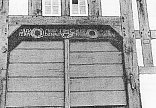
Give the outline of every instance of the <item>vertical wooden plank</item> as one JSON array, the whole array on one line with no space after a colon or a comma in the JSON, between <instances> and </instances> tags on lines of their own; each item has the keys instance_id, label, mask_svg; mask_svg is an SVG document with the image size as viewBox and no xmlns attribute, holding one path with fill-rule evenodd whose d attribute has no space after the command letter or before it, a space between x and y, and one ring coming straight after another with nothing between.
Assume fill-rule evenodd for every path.
<instances>
[{"instance_id":1,"label":"vertical wooden plank","mask_svg":"<svg viewBox=\"0 0 156 108\"><path fill-rule=\"evenodd\" d=\"M149 25L148 18L147 7L146 0L136 0L137 4L138 12L139 20L139 24L140 34L142 42L143 55L144 65L145 67L152 66L153 66L152 50L151 45L151 35Z\"/></svg>"},{"instance_id":2,"label":"vertical wooden plank","mask_svg":"<svg viewBox=\"0 0 156 108\"><path fill-rule=\"evenodd\" d=\"M9 11L8 6L8 4L9 0L0 0L1 5L0 9L1 7L0 14L0 89L1 87L0 94L0 107L3 108L5 107L5 100L6 84L6 76L7 60L7 55L8 39L7 41L8 33L8 9Z\"/></svg>"},{"instance_id":3,"label":"vertical wooden plank","mask_svg":"<svg viewBox=\"0 0 156 108\"><path fill-rule=\"evenodd\" d=\"M70 16L70 0L65 0L65 16Z\"/></svg>"},{"instance_id":4,"label":"vertical wooden plank","mask_svg":"<svg viewBox=\"0 0 156 108\"><path fill-rule=\"evenodd\" d=\"M126 79L127 84L127 88L128 104L129 108L139 108L141 107L140 96L138 74L137 59L136 55L135 40L134 25L133 21L132 6L132 0L120 0L120 5L122 28L122 34L124 38L123 47L124 53L125 69L126 73L125 73L127 77Z\"/></svg>"},{"instance_id":5,"label":"vertical wooden plank","mask_svg":"<svg viewBox=\"0 0 156 108\"><path fill-rule=\"evenodd\" d=\"M88 9L89 7L88 11L89 9L89 16L102 16L102 11L101 4L101 0L88 0L88 5L89 3Z\"/></svg>"},{"instance_id":6,"label":"vertical wooden plank","mask_svg":"<svg viewBox=\"0 0 156 108\"><path fill-rule=\"evenodd\" d=\"M64 16L66 15L66 0L61 0L61 15Z\"/></svg>"},{"instance_id":7,"label":"vertical wooden plank","mask_svg":"<svg viewBox=\"0 0 156 108\"><path fill-rule=\"evenodd\" d=\"M28 15L32 15L33 11L32 13L32 0L28 0Z\"/></svg>"},{"instance_id":8,"label":"vertical wooden plank","mask_svg":"<svg viewBox=\"0 0 156 108\"><path fill-rule=\"evenodd\" d=\"M29 0L28 3L29 1L28 5L29 3L28 7L29 6L28 10L29 8L28 13L30 15L34 15L39 16L37 15L42 15L42 6L41 8L42 4L42 0Z\"/></svg>"},{"instance_id":9,"label":"vertical wooden plank","mask_svg":"<svg viewBox=\"0 0 156 108\"><path fill-rule=\"evenodd\" d=\"M65 108L70 108L70 82L69 69L69 39L65 39L64 42L64 52L65 58L64 56L65 60Z\"/></svg>"}]
</instances>

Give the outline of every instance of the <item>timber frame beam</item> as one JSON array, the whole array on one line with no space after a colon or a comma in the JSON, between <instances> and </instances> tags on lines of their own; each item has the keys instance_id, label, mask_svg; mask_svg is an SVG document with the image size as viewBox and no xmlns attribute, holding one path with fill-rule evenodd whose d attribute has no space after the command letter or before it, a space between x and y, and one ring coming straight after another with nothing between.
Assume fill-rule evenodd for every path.
<instances>
[{"instance_id":1,"label":"timber frame beam","mask_svg":"<svg viewBox=\"0 0 156 108\"><path fill-rule=\"evenodd\" d=\"M139 84L139 76L137 60L136 52L135 37L134 24L133 19L132 4L132 0L120 0L120 8L122 23L122 30L121 28L123 39L124 37L123 44L125 66L125 70L127 78L127 91L128 99L128 108L141 108L141 104Z\"/></svg>"},{"instance_id":2,"label":"timber frame beam","mask_svg":"<svg viewBox=\"0 0 156 108\"><path fill-rule=\"evenodd\" d=\"M120 33L121 31L121 18L119 16L113 17L104 17L100 16L98 17L91 16L85 17L72 17L68 16L56 17L51 17L35 16L9 16L9 36L22 25L111 25L116 31Z\"/></svg>"},{"instance_id":3,"label":"timber frame beam","mask_svg":"<svg viewBox=\"0 0 156 108\"><path fill-rule=\"evenodd\" d=\"M156 39L156 30L150 30L150 38L152 39ZM139 30L135 30L135 33L136 39L141 39L140 31Z\"/></svg>"},{"instance_id":4,"label":"timber frame beam","mask_svg":"<svg viewBox=\"0 0 156 108\"><path fill-rule=\"evenodd\" d=\"M150 67L141 67L140 65L139 69L139 73L142 74L156 74L156 66Z\"/></svg>"},{"instance_id":5,"label":"timber frame beam","mask_svg":"<svg viewBox=\"0 0 156 108\"><path fill-rule=\"evenodd\" d=\"M151 40L151 35L149 25L148 19L147 6L146 0L136 0L138 9L139 23L140 34L142 43L143 54L143 58L144 66L147 67L153 66L153 59L152 55Z\"/></svg>"},{"instance_id":6,"label":"timber frame beam","mask_svg":"<svg viewBox=\"0 0 156 108\"><path fill-rule=\"evenodd\" d=\"M120 21L120 17L94 17L90 16L86 17L72 17L68 16L56 17L51 17L35 16L9 16L9 24L10 26L23 25L67 25L65 24L70 25L112 25L116 26L115 25L119 26L121 25Z\"/></svg>"},{"instance_id":7,"label":"timber frame beam","mask_svg":"<svg viewBox=\"0 0 156 108\"><path fill-rule=\"evenodd\" d=\"M8 41L8 37L7 39L8 35L8 8L9 8L8 6L9 0L0 0L0 108L4 108L5 106L5 98L6 86L6 82L7 66L7 57Z\"/></svg>"}]
</instances>

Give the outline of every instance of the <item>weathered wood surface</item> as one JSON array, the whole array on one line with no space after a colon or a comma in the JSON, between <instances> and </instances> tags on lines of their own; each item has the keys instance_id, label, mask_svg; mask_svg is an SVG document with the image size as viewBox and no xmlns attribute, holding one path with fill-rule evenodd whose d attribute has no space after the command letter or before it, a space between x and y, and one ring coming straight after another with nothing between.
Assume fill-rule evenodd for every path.
<instances>
[{"instance_id":1,"label":"weathered wood surface","mask_svg":"<svg viewBox=\"0 0 156 108\"><path fill-rule=\"evenodd\" d=\"M70 52L72 52L77 51L75 52L82 51L80 52L84 51L85 52L90 51L94 52L92 51L104 51L102 52L107 51L118 52L118 49L113 46L110 42L73 42L75 43L70 43Z\"/></svg>"},{"instance_id":2,"label":"weathered wood surface","mask_svg":"<svg viewBox=\"0 0 156 108\"><path fill-rule=\"evenodd\" d=\"M28 92L32 91L35 92L44 91L42 92L47 91L64 91L64 78L9 78L7 82L7 85L8 91L30 91Z\"/></svg>"},{"instance_id":3,"label":"weathered wood surface","mask_svg":"<svg viewBox=\"0 0 156 108\"><path fill-rule=\"evenodd\" d=\"M150 30L151 39L156 39L156 30ZM136 39L141 39L140 31L139 30L135 30L135 33Z\"/></svg>"},{"instance_id":4,"label":"weathered wood surface","mask_svg":"<svg viewBox=\"0 0 156 108\"><path fill-rule=\"evenodd\" d=\"M142 74L156 74L156 66L152 67L139 67L139 73Z\"/></svg>"},{"instance_id":5,"label":"weathered wood surface","mask_svg":"<svg viewBox=\"0 0 156 108\"><path fill-rule=\"evenodd\" d=\"M66 17L65 16L63 17L51 17L35 16L9 16L9 25L13 26L14 25L62 25L60 24L65 25L63 24L72 25L92 25L90 24L95 25L106 25L119 26L121 25L120 18L121 17L68 17L70 16Z\"/></svg>"},{"instance_id":6,"label":"weathered wood surface","mask_svg":"<svg viewBox=\"0 0 156 108\"><path fill-rule=\"evenodd\" d=\"M121 90L125 90L124 86L124 82L122 78L123 77L112 77L108 78L84 78L74 79L70 79L70 86L71 92L76 91L105 91L114 90L116 91Z\"/></svg>"},{"instance_id":7,"label":"weathered wood surface","mask_svg":"<svg viewBox=\"0 0 156 108\"><path fill-rule=\"evenodd\" d=\"M89 108L87 107L92 108L110 108L110 106L80 106L75 108ZM127 106L123 105L119 106L121 105L117 106L119 105L115 106L111 106L111 108L127 108ZM72 107L70 108L74 108L76 107Z\"/></svg>"},{"instance_id":8,"label":"weathered wood surface","mask_svg":"<svg viewBox=\"0 0 156 108\"><path fill-rule=\"evenodd\" d=\"M126 102L126 96L125 91L111 91L103 92L98 91L94 92L71 92L71 106L102 106L113 105L111 106L116 105L124 105L128 104Z\"/></svg>"},{"instance_id":9,"label":"weathered wood surface","mask_svg":"<svg viewBox=\"0 0 156 108\"><path fill-rule=\"evenodd\" d=\"M16 25L14 26L9 26L8 33L8 37L12 35L20 26L21 25Z\"/></svg>"},{"instance_id":10,"label":"weathered wood surface","mask_svg":"<svg viewBox=\"0 0 156 108\"><path fill-rule=\"evenodd\" d=\"M57 50L63 49L63 42L61 41L49 41L51 42L47 41L23 41L14 49L16 50L21 49L25 50L23 49L30 49L28 50L35 49L33 50L38 49L51 50L49 49L53 50L55 49L55 50L59 49Z\"/></svg>"},{"instance_id":11,"label":"weathered wood surface","mask_svg":"<svg viewBox=\"0 0 156 108\"><path fill-rule=\"evenodd\" d=\"M84 106L93 106L122 105L126 105L126 94L124 82L122 78L123 78L122 55L113 45L108 42L74 42L70 43L70 91L71 91L70 95L71 101L71 107Z\"/></svg>"},{"instance_id":12,"label":"weathered wood surface","mask_svg":"<svg viewBox=\"0 0 156 108\"><path fill-rule=\"evenodd\" d=\"M122 64L118 64L110 65L106 64L108 65L101 65L95 64L97 65L70 65L70 77L99 77L99 76L103 77L107 76L105 77L110 76L123 76L123 68Z\"/></svg>"},{"instance_id":13,"label":"weathered wood surface","mask_svg":"<svg viewBox=\"0 0 156 108\"><path fill-rule=\"evenodd\" d=\"M6 76L7 62L7 58L8 42L8 37L7 39L8 35L8 13L9 7L8 3L9 5L9 0L0 0L0 108L4 108L5 106L5 100L6 84Z\"/></svg>"},{"instance_id":14,"label":"weathered wood surface","mask_svg":"<svg viewBox=\"0 0 156 108\"><path fill-rule=\"evenodd\" d=\"M65 16L70 16L70 0L65 0Z\"/></svg>"},{"instance_id":15,"label":"weathered wood surface","mask_svg":"<svg viewBox=\"0 0 156 108\"><path fill-rule=\"evenodd\" d=\"M64 103L64 93L62 92L19 92L11 93L13 92L8 92L7 95L6 103L6 107L22 107L37 106L65 106L63 105Z\"/></svg>"},{"instance_id":16,"label":"weathered wood surface","mask_svg":"<svg viewBox=\"0 0 156 108\"><path fill-rule=\"evenodd\" d=\"M27 63L25 62L29 63L27 62L31 63L29 62L33 63L32 62L36 63L39 62L37 63L52 62L61 62L65 61L63 59L63 50L13 50L10 54L10 63L22 63L20 62Z\"/></svg>"},{"instance_id":17,"label":"weathered wood surface","mask_svg":"<svg viewBox=\"0 0 156 108\"><path fill-rule=\"evenodd\" d=\"M135 43L134 36L135 38L134 25L133 21L132 4L132 0L120 0L120 4L121 20L122 26L121 32L122 30L122 36L124 36L123 44L124 48L124 53L125 71L126 72L125 74L127 78L127 89L128 103L128 107L131 108L141 108L140 94L139 87L138 76L137 63L136 59L137 59L136 54L133 55L133 52L136 52Z\"/></svg>"},{"instance_id":18,"label":"weathered wood surface","mask_svg":"<svg viewBox=\"0 0 156 108\"><path fill-rule=\"evenodd\" d=\"M7 18L8 12L8 0L3 0L3 1L1 0L0 1L2 4L0 8L0 67L3 71L4 70L8 67L6 67L7 63L7 56L8 42L8 37L7 39L8 35L8 16Z\"/></svg>"},{"instance_id":19,"label":"weathered wood surface","mask_svg":"<svg viewBox=\"0 0 156 108\"><path fill-rule=\"evenodd\" d=\"M70 65L69 67L70 62L69 59L70 59L69 52L70 49L69 44L69 39L65 39L64 42L65 49L64 52L64 63L65 67L64 65L65 69L63 70L65 70L64 74L65 73L64 77L65 81L64 85L65 83L64 87L65 85L65 90L64 88L65 92L65 101L64 105L65 103L65 108L70 108L70 76L69 69Z\"/></svg>"},{"instance_id":20,"label":"weathered wood surface","mask_svg":"<svg viewBox=\"0 0 156 108\"><path fill-rule=\"evenodd\" d=\"M63 107L64 105L64 59L63 42L59 41L28 41L23 41L12 51L10 52L10 56L8 69L8 73L7 88L8 90L6 94L7 98L6 99L6 106L11 107L15 107L44 106L59 106ZM59 62L61 63L56 63Z\"/></svg>"},{"instance_id":21,"label":"weathered wood surface","mask_svg":"<svg viewBox=\"0 0 156 108\"><path fill-rule=\"evenodd\" d=\"M62 63L48 63L44 64L9 64L8 71L9 78L10 77L64 77L64 64Z\"/></svg>"},{"instance_id":22,"label":"weathered wood surface","mask_svg":"<svg viewBox=\"0 0 156 108\"><path fill-rule=\"evenodd\" d=\"M110 108L110 106L80 106L75 108L89 108L87 107L92 108ZM111 104L111 108L127 108L127 106L123 105L119 105L115 106L117 105L112 106ZM70 108L74 108L76 107L72 107Z\"/></svg>"},{"instance_id":23,"label":"weathered wood surface","mask_svg":"<svg viewBox=\"0 0 156 108\"><path fill-rule=\"evenodd\" d=\"M66 0L61 0L61 16L65 16L67 12L66 11Z\"/></svg>"},{"instance_id":24,"label":"weathered wood surface","mask_svg":"<svg viewBox=\"0 0 156 108\"><path fill-rule=\"evenodd\" d=\"M146 67L153 66L153 59L152 54L151 39L151 35L149 25L148 14L147 9L147 5L146 0L136 0L137 4L138 11L139 23L140 34L142 42L142 50L143 56L144 60L143 58L144 66Z\"/></svg>"},{"instance_id":25,"label":"weathered wood surface","mask_svg":"<svg viewBox=\"0 0 156 108\"><path fill-rule=\"evenodd\" d=\"M100 52L88 53L83 52L79 53L70 53L70 64L98 64L102 63L100 64L107 63L122 63L122 56L121 52Z\"/></svg>"}]
</instances>

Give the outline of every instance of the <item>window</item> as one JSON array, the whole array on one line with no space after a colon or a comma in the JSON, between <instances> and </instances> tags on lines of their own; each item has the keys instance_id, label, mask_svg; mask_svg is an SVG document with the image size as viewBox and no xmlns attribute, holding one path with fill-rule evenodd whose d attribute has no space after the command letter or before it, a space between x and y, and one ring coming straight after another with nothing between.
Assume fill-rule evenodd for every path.
<instances>
[{"instance_id":1,"label":"window","mask_svg":"<svg viewBox=\"0 0 156 108\"><path fill-rule=\"evenodd\" d=\"M101 0L102 12L102 16L120 16L120 5L119 0Z\"/></svg>"},{"instance_id":2,"label":"window","mask_svg":"<svg viewBox=\"0 0 156 108\"><path fill-rule=\"evenodd\" d=\"M9 0L9 15L28 15L28 0Z\"/></svg>"},{"instance_id":3,"label":"window","mask_svg":"<svg viewBox=\"0 0 156 108\"><path fill-rule=\"evenodd\" d=\"M43 11L42 15L45 16L61 16L61 0L42 0L42 10L43 8L42 13Z\"/></svg>"},{"instance_id":4,"label":"window","mask_svg":"<svg viewBox=\"0 0 156 108\"><path fill-rule=\"evenodd\" d=\"M70 11L70 16L88 16L88 9L87 0L70 0L70 8L71 6Z\"/></svg>"}]
</instances>

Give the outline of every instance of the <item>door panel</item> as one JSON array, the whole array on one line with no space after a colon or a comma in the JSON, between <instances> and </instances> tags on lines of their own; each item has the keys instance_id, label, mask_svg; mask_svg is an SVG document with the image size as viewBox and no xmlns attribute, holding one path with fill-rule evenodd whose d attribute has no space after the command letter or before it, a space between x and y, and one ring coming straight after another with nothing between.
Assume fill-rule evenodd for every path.
<instances>
[{"instance_id":1,"label":"door panel","mask_svg":"<svg viewBox=\"0 0 156 108\"><path fill-rule=\"evenodd\" d=\"M103 92L99 91L95 91L93 92L77 92L71 93L71 106L104 106L113 105L111 106L116 105L126 105L126 99L125 92L123 91L107 91Z\"/></svg>"},{"instance_id":2,"label":"door panel","mask_svg":"<svg viewBox=\"0 0 156 108\"><path fill-rule=\"evenodd\" d=\"M70 82L71 89L70 87L71 92L74 91L97 91L95 90L99 91L114 90L124 90L124 86L123 79L120 77L112 77L114 78L108 77L110 78L86 78L70 79L71 84Z\"/></svg>"},{"instance_id":3,"label":"door panel","mask_svg":"<svg viewBox=\"0 0 156 108\"><path fill-rule=\"evenodd\" d=\"M64 91L64 79L62 78L9 78L8 81L8 91L17 91L15 92L22 91L29 91L27 92L34 91L38 92L41 91Z\"/></svg>"},{"instance_id":4,"label":"door panel","mask_svg":"<svg viewBox=\"0 0 156 108\"><path fill-rule=\"evenodd\" d=\"M10 56L8 70L7 87L6 102L6 106L9 107L34 107L38 106L43 107L63 107L64 105L64 57L63 42L61 41L22 41L14 50L10 52Z\"/></svg>"},{"instance_id":5,"label":"door panel","mask_svg":"<svg viewBox=\"0 0 156 108\"><path fill-rule=\"evenodd\" d=\"M9 64L8 70L9 72L9 77L63 77L64 75L64 64L62 63L53 63L37 64L23 64L19 63L21 64Z\"/></svg>"},{"instance_id":6,"label":"door panel","mask_svg":"<svg viewBox=\"0 0 156 108\"><path fill-rule=\"evenodd\" d=\"M101 106L101 108L106 108L108 107L106 106L111 106L107 108L112 108L114 107L112 106L116 106L116 108L125 108L123 107L127 105L126 99L126 92L125 85L123 77L124 79L122 56L122 52L121 52L109 42L97 42L88 42L90 41L85 42L75 41L70 43L70 88L71 106L74 107L90 107Z\"/></svg>"},{"instance_id":7,"label":"door panel","mask_svg":"<svg viewBox=\"0 0 156 108\"><path fill-rule=\"evenodd\" d=\"M22 62L25 63L27 62L32 63L36 63L40 62L38 63L51 62L63 62L63 50L39 50L33 49L35 50L13 50L10 54L10 63L15 63L13 62L18 63Z\"/></svg>"},{"instance_id":8,"label":"door panel","mask_svg":"<svg viewBox=\"0 0 156 108\"><path fill-rule=\"evenodd\" d=\"M90 53L86 52L81 52L77 53L78 52L74 53L70 53L70 63L73 64L98 64L111 63L115 64L116 63L122 63L122 54L119 52L96 52L92 53L88 52Z\"/></svg>"},{"instance_id":9,"label":"door panel","mask_svg":"<svg viewBox=\"0 0 156 108\"><path fill-rule=\"evenodd\" d=\"M46 106L44 107L49 106L63 106L64 99L63 94L65 93L61 92L10 92L12 93L7 93L7 99L6 106L9 107L22 107L31 106L29 107L34 106L44 106L42 107Z\"/></svg>"},{"instance_id":10,"label":"door panel","mask_svg":"<svg viewBox=\"0 0 156 108\"><path fill-rule=\"evenodd\" d=\"M83 51L93 51L91 52L96 51L104 51L102 52L107 51L115 51L113 52L117 51L118 52L117 48L115 48L115 47L110 44L112 43L106 42L102 42L104 41L100 42L79 42L71 43L70 46L70 51L72 52L76 51L74 52Z\"/></svg>"},{"instance_id":11,"label":"door panel","mask_svg":"<svg viewBox=\"0 0 156 108\"><path fill-rule=\"evenodd\" d=\"M102 64L104 65L100 64L102 65L98 64L88 65L84 64L86 65L70 65L70 77L98 77L98 76L102 77L106 76L104 77L109 76L123 76L123 65L121 64Z\"/></svg>"},{"instance_id":12,"label":"door panel","mask_svg":"<svg viewBox=\"0 0 156 108\"><path fill-rule=\"evenodd\" d=\"M43 50L48 49L58 49L56 50L61 49L63 50L63 42L55 41L51 42L47 41L30 41L32 42L27 41L23 41L23 42L19 44L16 48L16 50L19 49L30 49L28 50L33 49L45 49Z\"/></svg>"}]
</instances>

